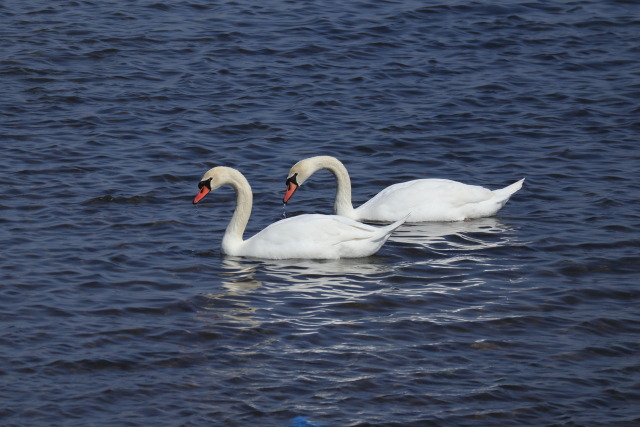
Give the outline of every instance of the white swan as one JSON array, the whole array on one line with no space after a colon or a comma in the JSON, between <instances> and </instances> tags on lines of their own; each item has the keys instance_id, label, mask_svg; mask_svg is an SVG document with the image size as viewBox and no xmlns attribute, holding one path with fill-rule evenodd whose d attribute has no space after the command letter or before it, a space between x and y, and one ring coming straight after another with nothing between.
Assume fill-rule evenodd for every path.
<instances>
[{"instance_id":1,"label":"white swan","mask_svg":"<svg viewBox=\"0 0 640 427\"><path fill-rule=\"evenodd\" d=\"M406 222L443 221L458 221L491 216L504 206L512 194L519 190L524 182L524 178L504 188L494 191L485 188L444 179L421 179L395 184L384 189L371 199L354 210L351 199L351 183L347 170L339 160L330 156L318 156L301 160L291 168L286 182L287 188L283 203L287 203L295 191L315 172L322 169L327 169L336 177L337 187L334 209L337 214L354 220L386 222L395 221L411 213Z\"/></svg>"},{"instance_id":2,"label":"white swan","mask_svg":"<svg viewBox=\"0 0 640 427\"><path fill-rule=\"evenodd\" d=\"M247 180L239 171L226 167L214 167L205 173L198 185L200 190L192 202L196 205L211 191L225 184L231 185L236 191L236 207L222 240L222 251L227 255L274 259L302 258L319 259L330 259L364 257L376 253L390 236L391 232L403 223L404 219L384 227L375 227L340 216L312 214L302 215L282 220L272 224L247 240L242 239L252 208L252 190Z\"/></svg>"}]
</instances>

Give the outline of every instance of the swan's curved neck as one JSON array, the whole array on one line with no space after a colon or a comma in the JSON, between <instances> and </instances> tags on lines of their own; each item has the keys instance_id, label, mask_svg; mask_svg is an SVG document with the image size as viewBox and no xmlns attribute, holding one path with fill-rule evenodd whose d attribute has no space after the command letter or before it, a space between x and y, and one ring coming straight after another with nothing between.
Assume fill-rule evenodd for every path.
<instances>
[{"instance_id":1,"label":"swan's curved neck","mask_svg":"<svg viewBox=\"0 0 640 427\"><path fill-rule=\"evenodd\" d=\"M232 217L227 227L222 240L222 249L224 253L231 255L235 255L244 242L243 237L252 209L252 191L250 185L244 176L237 171L230 169L227 172L227 178L221 183L230 185L236 190L236 207Z\"/></svg>"},{"instance_id":2,"label":"swan's curved neck","mask_svg":"<svg viewBox=\"0 0 640 427\"><path fill-rule=\"evenodd\" d=\"M334 206L335 213L339 215L355 219L354 209L352 203L351 181L347 170L343 164L338 160L329 156L319 156L317 164L317 169L327 169L335 176L337 184L336 194Z\"/></svg>"}]
</instances>

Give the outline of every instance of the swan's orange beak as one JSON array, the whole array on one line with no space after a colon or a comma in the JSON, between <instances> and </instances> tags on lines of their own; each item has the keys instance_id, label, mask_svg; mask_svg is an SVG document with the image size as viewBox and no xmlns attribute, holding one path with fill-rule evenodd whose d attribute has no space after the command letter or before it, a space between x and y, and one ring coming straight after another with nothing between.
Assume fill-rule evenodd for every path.
<instances>
[{"instance_id":1,"label":"swan's orange beak","mask_svg":"<svg viewBox=\"0 0 640 427\"><path fill-rule=\"evenodd\" d=\"M288 182L287 184L287 188L283 201L286 204L295 192L297 190L298 186L296 183L292 182Z\"/></svg>"},{"instance_id":2,"label":"swan's orange beak","mask_svg":"<svg viewBox=\"0 0 640 427\"><path fill-rule=\"evenodd\" d=\"M200 189L199 193L196 195L193 201L193 204L196 204L204 198L211 190L205 185L203 185Z\"/></svg>"}]
</instances>

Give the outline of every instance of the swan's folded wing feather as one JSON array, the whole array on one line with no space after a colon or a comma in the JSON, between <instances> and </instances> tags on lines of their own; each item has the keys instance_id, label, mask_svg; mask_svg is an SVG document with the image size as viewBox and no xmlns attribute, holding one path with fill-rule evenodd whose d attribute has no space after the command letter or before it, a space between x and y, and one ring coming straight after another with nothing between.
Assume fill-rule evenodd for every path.
<instances>
[{"instance_id":1,"label":"swan's folded wing feather","mask_svg":"<svg viewBox=\"0 0 640 427\"><path fill-rule=\"evenodd\" d=\"M414 205L432 202L447 204L453 207L458 207L470 203L478 203L492 198L492 192L485 188L478 186L465 184L454 181L442 179L420 179L392 185L384 189L362 206L371 205L382 205L395 206Z\"/></svg>"},{"instance_id":2,"label":"swan's folded wing feather","mask_svg":"<svg viewBox=\"0 0 640 427\"><path fill-rule=\"evenodd\" d=\"M304 249L326 247L350 241L368 239L375 235L377 228L343 217L332 215L306 214L279 221L270 225L247 241L253 244L259 244L264 247L268 246L282 248L287 247Z\"/></svg>"},{"instance_id":3,"label":"swan's folded wing feather","mask_svg":"<svg viewBox=\"0 0 640 427\"><path fill-rule=\"evenodd\" d=\"M420 179L396 184L386 188L356 210L358 217L371 220L388 221L394 221L409 213L414 214L411 219L420 220L427 218L434 220L457 220L464 215L458 211L471 204L480 203L490 199L493 195L491 191L483 187L464 184L454 181L442 179Z\"/></svg>"}]
</instances>

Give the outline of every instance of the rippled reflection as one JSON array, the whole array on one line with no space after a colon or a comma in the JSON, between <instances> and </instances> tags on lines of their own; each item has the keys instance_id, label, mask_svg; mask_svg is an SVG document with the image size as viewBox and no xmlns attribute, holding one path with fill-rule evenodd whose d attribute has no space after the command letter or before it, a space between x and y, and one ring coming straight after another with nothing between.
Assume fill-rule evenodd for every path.
<instances>
[{"instance_id":1,"label":"rippled reflection","mask_svg":"<svg viewBox=\"0 0 640 427\"><path fill-rule=\"evenodd\" d=\"M453 247L463 247L466 245L453 241L448 237L464 235L466 239L477 244L470 246L491 247L506 243L505 239L499 239L495 240L497 236L511 230L511 228L497 219L493 218L480 218L469 221L449 222L431 222L404 224L392 234L390 240L394 242L399 242L411 244L417 244L429 247L444 242ZM477 234L489 235L490 239L473 238L468 235Z\"/></svg>"},{"instance_id":2,"label":"rippled reflection","mask_svg":"<svg viewBox=\"0 0 640 427\"><path fill-rule=\"evenodd\" d=\"M258 326L261 322L254 320L254 313L256 309L244 295L261 287L261 282L253 278L259 266L255 263L243 263L241 259L227 258L222 260L223 269L218 275L222 280L223 291L204 293L195 304L200 308L199 314L200 320L218 322L222 320L233 323L236 327L245 327ZM218 285L214 283L211 287L219 289Z\"/></svg>"},{"instance_id":3,"label":"rippled reflection","mask_svg":"<svg viewBox=\"0 0 640 427\"><path fill-rule=\"evenodd\" d=\"M222 286L227 290L229 294L241 294L255 289L261 286L261 282L254 279L256 272L259 267L259 263L251 262L243 262L242 258L228 257L222 260L221 266L223 270L219 274L219 276L226 280L222 281Z\"/></svg>"},{"instance_id":4,"label":"rippled reflection","mask_svg":"<svg viewBox=\"0 0 640 427\"><path fill-rule=\"evenodd\" d=\"M260 324L260 320L255 318L255 314L259 307L265 304L274 306L286 299L290 302L296 300L312 300L321 305L325 301L347 301L363 298L375 290L378 283L393 274L394 265L381 257L337 260L262 260L237 257L224 257L221 261L221 270L217 276L222 281L211 285L219 291L204 294L197 304L201 309L201 318L230 321L241 327L252 327Z\"/></svg>"},{"instance_id":5,"label":"rippled reflection","mask_svg":"<svg viewBox=\"0 0 640 427\"><path fill-rule=\"evenodd\" d=\"M443 283L451 281L462 283L466 286L484 284L475 276L482 276L479 272L489 270L494 271L515 270L519 266L505 266L501 259L512 246L520 244L514 234L512 227L495 218L482 218L466 222L450 222L405 224L392 235L390 242L405 246L404 258L400 263L401 274L428 275Z\"/></svg>"},{"instance_id":6,"label":"rippled reflection","mask_svg":"<svg viewBox=\"0 0 640 427\"><path fill-rule=\"evenodd\" d=\"M308 291L312 289L332 289L333 285L338 285L342 288L354 286L354 278L364 281L373 280L380 275L384 275L392 271L393 267L382 258L376 257L353 259L323 260L309 260L305 259L293 260L256 260L233 257L226 257L221 264L224 272L219 275L228 279L223 282L223 286L228 289L250 289L249 283L259 285L264 282L279 289L285 288L290 291ZM262 281L258 281L253 277L259 272ZM356 283L355 288L359 287Z\"/></svg>"}]
</instances>

